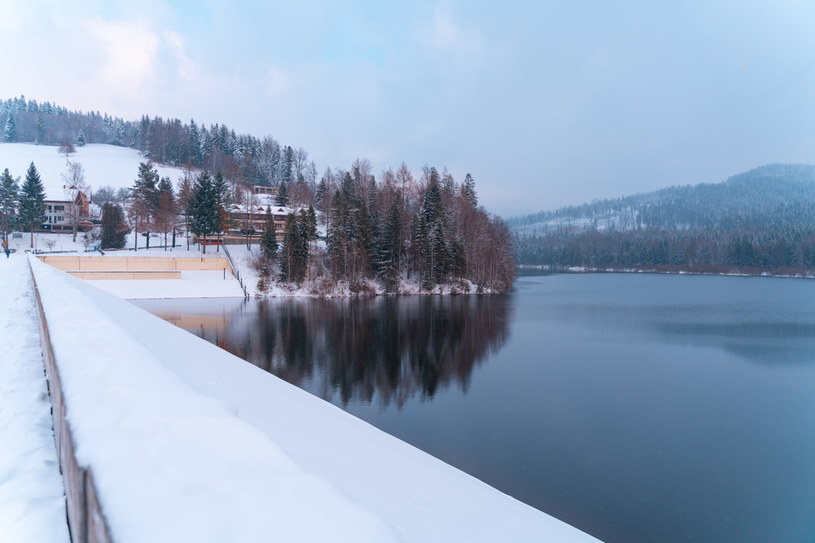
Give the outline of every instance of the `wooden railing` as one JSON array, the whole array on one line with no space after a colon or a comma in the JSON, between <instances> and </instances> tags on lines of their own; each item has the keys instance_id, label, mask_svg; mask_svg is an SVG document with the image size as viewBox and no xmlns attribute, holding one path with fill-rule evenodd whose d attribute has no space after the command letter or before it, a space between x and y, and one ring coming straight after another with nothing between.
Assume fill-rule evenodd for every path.
<instances>
[{"instance_id":1,"label":"wooden railing","mask_svg":"<svg viewBox=\"0 0 815 543\"><path fill-rule=\"evenodd\" d=\"M248 291L241 276L239 271L235 265L230 253L224 244L223 249L233 273L233 274L237 279L243 291L245 299L248 299L249 297Z\"/></svg>"},{"instance_id":2,"label":"wooden railing","mask_svg":"<svg viewBox=\"0 0 815 543\"><path fill-rule=\"evenodd\" d=\"M95 486L91 468L80 466L77 461L70 426L66 418L66 407L58 370L52 346L48 327L35 277L32 268L31 273L38 312L39 331L43 357L52 407L53 426L58 458L65 488L68 525L72 543L108 543L112 542Z\"/></svg>"}]
</instances>

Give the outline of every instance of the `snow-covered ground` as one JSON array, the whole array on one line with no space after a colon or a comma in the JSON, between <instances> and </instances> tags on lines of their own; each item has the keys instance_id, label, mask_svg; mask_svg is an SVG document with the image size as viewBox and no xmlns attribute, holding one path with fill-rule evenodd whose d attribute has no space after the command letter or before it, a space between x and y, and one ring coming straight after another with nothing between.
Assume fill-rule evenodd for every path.
<instances>
[{"instance_id":1,"label":"snow-covered ground","mask_svg":"<svg viewBox=\"0 0 815 543\"><path fill-rule=\"evenodd\" d=\"M186 271L181 274L181 280L93 280L92 284L108 292L125 299L178 298L204 298L245 297L238 282L231 273L218 271ZM87 257L103 257L99 252L85 252L81 234L77 236L77 241L73 243L71 234L35 233L35 246L40 254L77 254ZM154 247L159 241L153 238L152 242L154 246L150 250L144 249L144 239L140 238L141 247L139 250L107 251L106 256L149 257L173 257L212 258L225 257L223 251L219 252L212 246L204 256L194 245L188 251L185 245L166 250ZM21 238L9 238L9 246L19 254L24 254L30 246L30 234L24 233ZM133 243L131 234L128 239L131 248Z\"/></svg>"},{"instance_id":2,"label":"snow-covered ground","mask_svg":"<svg viewBox=\"0 0 815 543\"><path fill-rule=\"evenodd\" d=\"M138 164L147 161L137 150L104 144L90 144L83 147L76 147L76 152L68 157L68 160L82 164L84 170L86 183L94 190L102 186L110 186L115 189L133 186L138 173ZM62 175L67 171L66 156L59 153L57 146L48 146L25 143L1 143L0 148L0 172L7 167L13 177L20 177L21 183L31 162L35 164L44 185L47 199L66 199ZM156 164L156 168L160 175L169 177L174 185L182 175L184 170Z\"/></svg>"},{"instance_id":3,"label":"snow-covered ground","mask_svg":"<svg viewBox=\"0 0 815 543\"><path fill-rule=\"evenodd\" d=\"M27 259L24 255L16 255L8 259L0 257L0 335L3 339L0 360L0 540L6 543L48 542L49 543L69 542L62 476L59 471L38 329L36 309Z\"/></svg>"},{"instance_id":4,"label":"snow-covered ground","mask_svg":"<svg viewBox=\"0 0 815 543\"><path fill-rule=\"evenodd\" d=\"M186 271L181 273L182 278L178 280L163 279L153 280L96 280L88 282L98 288L124 299L157 299L180 298L227 298L232 297L243 298L244 294L237 280L228 272L224 273L220 271Z\"/></svg>"},{"instance_id":5,"label":"snow-covered ground","mask_svg":"<svg viewBox=\"0 0 815 543\"><path fill-rule=\"evenodd\" d=\"M255 243L250 249L244 245L238 245L229 246L228 250L240 275L244 282L250 297L313 297L317 296L334 297L350 297L360 295L385 295L385 290L379 282L372 280L368 281L364 293L352 292L347 282L335 282L329 278L327 272L324 277L307 278L300 286L287 284L279 282L275 276L266 290L261 292L258 287L259 275L254 262L260 256L260 247ZM422 290L420 285L414 273L414 278L410 279L403 276L400 280L399 291L400 295L453 294L475 294L478 286L468 281L438 285L431 291Z\"/></svg>"},{"instance_id":6,"label":"snow-covered ground","mask_svg":"<svg viewBox=\"0 0 815 543\"><path fill-rule=\"evenodd\" d=\"M51 331L80 464L91 465L112 537L120 543L150 541L335 541L477 542L512 541L588 542L597 540L506 495L329 404L125 302L31 258Z\"/></svg>"}]
</instances>

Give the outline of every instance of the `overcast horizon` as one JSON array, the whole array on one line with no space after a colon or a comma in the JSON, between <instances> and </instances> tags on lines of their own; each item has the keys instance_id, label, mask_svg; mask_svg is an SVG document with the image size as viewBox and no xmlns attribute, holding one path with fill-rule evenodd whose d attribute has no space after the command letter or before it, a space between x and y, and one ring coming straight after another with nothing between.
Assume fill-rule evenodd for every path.
<instances>
[{"instance_id":1,"label":"overcast horizon","mask_svg":"<svg viewBox=\"0 0 815 543\"><path fill-rule=\"evenodd\" d=\"M319 168L348 168L356 157L369 157L377 173L405 162L415 174L424 166L447 167L459 182L468 171L476 180L480 201L488 210L508 217L677 185L715 182L767 163L815 163L815 4L807 1L686 3L622 2L510 2L501 4L447 0L400 3L306 1L295 4L209 1L85 2L81 1L20 3L0 0L0 48L9 53L0 58L0 98L25 97L85 111L97 110L134 121L145 115L209 124L222 123L242 134L270 135L282 143L306 149Z\"/></svg>"}]
</instances>

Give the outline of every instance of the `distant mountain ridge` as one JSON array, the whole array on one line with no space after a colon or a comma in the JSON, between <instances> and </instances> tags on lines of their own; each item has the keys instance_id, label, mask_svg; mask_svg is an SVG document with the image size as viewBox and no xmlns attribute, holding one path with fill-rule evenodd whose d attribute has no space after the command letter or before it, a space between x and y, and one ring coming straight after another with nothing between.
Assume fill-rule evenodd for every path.
<instances>
[{"instance_id":1,"label":"distant mountain ridge","mask_svg":"<svg viewBox=\"0 0 815 543\"><path fill-rule=\"evenodd\" d=\"M554 267L638 267L651 266L756 268L763 271L791 267L815 268L815 165L770 164L730 177L725 182L671 187L648 193L600 201L508 219L507 223L515 234L519 261L528 264L541 264Z\"/></svg>"},{"instance_id":2,"label":"distant mountain ridge","mask_svg":"<svg viewBox=\"0 0 815 543\"><path fill-rule=\"evenodd\" d=\"M771 164L730 177L724 182L670 187L652 192L605 200L507 219L507 223L513 231L523 236L544 233L564 228L604 230L614 228L620 230L643 228L679 229L730 226L738 227L749 223L754 219L779 214L789 222L806 221L797 211L812 211L815 204L815 165ZM811 212L809 218L811 223L815 216Z\"/></svg>"}]
</instances>

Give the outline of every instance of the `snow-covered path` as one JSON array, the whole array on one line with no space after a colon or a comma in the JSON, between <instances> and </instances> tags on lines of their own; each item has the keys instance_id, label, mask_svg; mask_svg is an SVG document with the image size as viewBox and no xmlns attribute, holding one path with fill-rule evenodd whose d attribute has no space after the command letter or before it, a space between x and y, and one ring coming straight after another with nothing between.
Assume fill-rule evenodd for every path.
<instances>
[{"instance_id":1,"label":"snow-covered path","mask_svg":"<svg viewBox=\"0 0 815 543\"><path fill-rule=\"evenodd\" d=\"M37 314L27 256L20 254L7 258L0 253L0 388L0 538L5 542L69 542L62 476L59 471L38 329Z\"/></svg>"}]
</instances>

